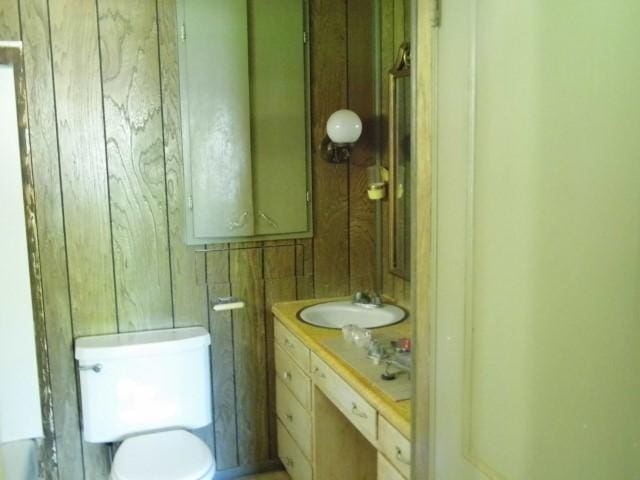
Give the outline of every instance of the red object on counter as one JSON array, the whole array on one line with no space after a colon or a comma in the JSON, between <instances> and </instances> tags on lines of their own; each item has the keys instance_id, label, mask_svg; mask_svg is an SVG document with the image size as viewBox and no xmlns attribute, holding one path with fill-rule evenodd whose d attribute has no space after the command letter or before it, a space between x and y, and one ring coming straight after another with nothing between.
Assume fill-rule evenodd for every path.
<instances>
[{"instance_id":1,"label":"red object on counter","mask_svg":"<svg viewBox=\"0 0 640 480\"><path fill-rule=\"evenodd\" d=\"M410 352L412 344L411 339L407 338L402 338L398 340L397 344L400 349L404 352Z\"/></svg>"}]
</instances>

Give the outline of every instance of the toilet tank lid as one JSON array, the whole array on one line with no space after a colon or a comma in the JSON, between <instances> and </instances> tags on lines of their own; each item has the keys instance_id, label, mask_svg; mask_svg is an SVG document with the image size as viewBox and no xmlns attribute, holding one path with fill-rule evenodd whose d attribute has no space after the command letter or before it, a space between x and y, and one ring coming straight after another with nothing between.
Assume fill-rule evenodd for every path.
<instances>
[{"instance_id":1,"label":"toilet tank lid","mask_svg":"<svg viewBox=\"0 0 640 480\"><path fill-rule=\"evenodd\" d=\"M101 360L173 353L206 347L211 344L210 334L203 327L180 328L94 336L80 337L75 340L75 358L82 362L93 362Z\"/></svg>"}]
</instances>

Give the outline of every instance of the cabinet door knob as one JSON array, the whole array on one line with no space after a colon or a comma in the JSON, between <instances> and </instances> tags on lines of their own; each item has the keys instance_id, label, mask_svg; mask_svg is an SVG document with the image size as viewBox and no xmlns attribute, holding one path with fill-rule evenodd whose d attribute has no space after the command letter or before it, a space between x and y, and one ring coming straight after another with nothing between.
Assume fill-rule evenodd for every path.
<instances>
[{"instance_id":1,"label":"cabinet door knob","mask_svg":"<svg viewBox=\"0 0 640 480\"><path fill-rule=\"evenodd\" d=\"M367 414L359 410L357 404L354 402L352 402L352 411L351 409L352 414L361 418L367 418Z\"/></svg>"},{"instance_id":2,"label":"cabinet door knob","mask_svg":"<svg viewBox=\"0 0 640 480\"><path fill-rule=\"evenodd\" d=\"M292 374L290 372L286 371L282 374L283 379L289 381L292 379Z\"/></svg>"},{"instance_id":3,"label":"cabinet door knob","mask_svg":"<svg viewBox=\"0 0 640 480\"><path fill-rule=\"evenodd\" d=\"M289 422L293 422L293 415L291 413L287 413L286 415L285 413L285 416Z\"/></svg>"}]
</instances>

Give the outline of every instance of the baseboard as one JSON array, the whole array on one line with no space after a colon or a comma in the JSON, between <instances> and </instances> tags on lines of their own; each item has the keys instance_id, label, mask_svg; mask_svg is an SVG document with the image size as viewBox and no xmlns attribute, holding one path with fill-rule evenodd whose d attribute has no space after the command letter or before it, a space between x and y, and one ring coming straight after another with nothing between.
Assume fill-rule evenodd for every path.
<instances>
[{"instance_id":1,"label":"baseboard","mask_svg":"<svg viewBox=\"0 0 640 480\"><path fill-rule=\"evenodd\" d=\"M227 469L216 473L213 480L230 480L245 476L281 470L285 470L282 464L279 460L270 460L270 461L260 464Z\"/></svg>"}]
</instances>

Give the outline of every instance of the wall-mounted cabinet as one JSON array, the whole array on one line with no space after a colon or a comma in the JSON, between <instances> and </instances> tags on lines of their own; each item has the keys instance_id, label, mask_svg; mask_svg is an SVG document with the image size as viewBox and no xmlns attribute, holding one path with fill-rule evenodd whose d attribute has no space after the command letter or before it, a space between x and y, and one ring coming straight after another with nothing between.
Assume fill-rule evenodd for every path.
<instances>
[{"instance_id":1,"label":"wall-mounted cabinet","mask_svg":"<svg viewBox=\"0 0 640 480\"><path fill-rule=\"evenodd\" d=\"M178 0L178 11L180 82L186 205L186 241L190 244L305 237L311 236L311 187L308 133L307 2L303 0L249 0L245 2L222 0Z\"/></svg>"}]
</instances>

